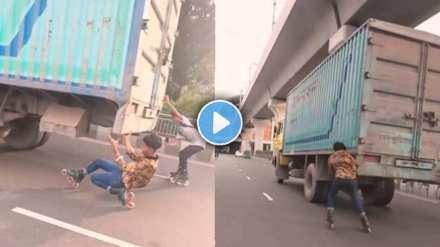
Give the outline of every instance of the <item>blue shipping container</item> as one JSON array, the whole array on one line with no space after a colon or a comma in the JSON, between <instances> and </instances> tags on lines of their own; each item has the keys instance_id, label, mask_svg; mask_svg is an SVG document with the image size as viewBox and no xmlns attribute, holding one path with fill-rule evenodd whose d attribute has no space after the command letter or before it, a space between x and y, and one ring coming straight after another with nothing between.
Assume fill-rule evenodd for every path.
<instances>
[{"instance_id":1,"label":"blue shipping container","mask_svg":"<svg viewBox=\"0 0 440 247\"><path fill-rule=\"evenodd\" d=\"M134 62L136 55L144 10L145 0L21 0L2 0L0 11L0 83L49 90L102 97L121 100L127 97L126 91L131 83L134 70Z\"/></svg>"}]
</instances>

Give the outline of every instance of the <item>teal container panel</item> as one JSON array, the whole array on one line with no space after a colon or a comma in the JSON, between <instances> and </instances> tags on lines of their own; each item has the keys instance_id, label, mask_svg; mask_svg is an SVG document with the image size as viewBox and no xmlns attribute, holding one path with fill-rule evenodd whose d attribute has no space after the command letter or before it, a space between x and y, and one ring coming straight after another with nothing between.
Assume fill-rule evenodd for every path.
<instances>
[{"instance_id":1,"label":"teal container panel","mask_svg":"<svg viewBox=\"0 0 440 247\"><path fill-rule=\"evenodd\" d=\"M141 31L132 27L141 22L144 0L2 0L0 11L0 83L24 86L39 86L37 88L78 92L83 92L74 88L97 88L104 90L123 91L127 82L127 73L133 68L127 68L130 59L135 59L136 55L129 55L136 52L137 44L135 39L139 37L139 33L131 33L135 31ZM84 94L99 94L103 92L90 90Z\"/></svg>"},{"instance_id":2,"label":"teal container panel","mask_svg":"<svg viewBox=\"0 0 440 247\"><path fill-rule=\"evenodd\" d=\"M345 44L323 62L289 93L287 100L287 111L285 120L284 143L283 153L288 154L294 154L299 152L324 151L331 149L334 142L339 141L344 142L349 149L357 147L360 128L361 93L363 89L364 71L367 49L367 40L368 28L364 27L351 37Z\"/></svg>"}]
</instances>

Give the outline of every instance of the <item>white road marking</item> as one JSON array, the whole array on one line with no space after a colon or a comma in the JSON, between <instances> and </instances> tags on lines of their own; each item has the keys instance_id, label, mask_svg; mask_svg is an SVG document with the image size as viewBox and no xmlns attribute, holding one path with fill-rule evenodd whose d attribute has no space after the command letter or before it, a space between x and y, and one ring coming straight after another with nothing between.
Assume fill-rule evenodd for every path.
<instances>
[{"instance_id":1,"label":"white road marking","mask_svg":"<svg viewBox=\"0 0 440 247\"><path fill-rule=\"evenodd\" d=\"M262 194L268 199L266 200L273 201L273 198L268 195L267 193L263 192Z\"/></svg>"},{"instance_id":2,"label":"white road marking","mask_svg":"<svg viewBox=\"0 0 440 247\"><path fill-rule=\"evenodd\" d=\"M170 177L169 176L157 175L159 174L153 176L155 176L156 177L166 179L170 179Z\"/></svg>"},{"instance_id":3,"label":"white road marking","mask_svg":"<svg viewBox=\"0 0 440 247\"><path fill-rule=\"evenodd\" d=\"M83 235L99 240L103 242L122 247L140 247L130 243L102 234L92 231L70 224L61 221L50 217L33 212L19 207L15 207L17 208L12 209L13 212L30 217L55 226Z\"/></svg>"},{"instance_id":4,"label":"white road marking","mask_svg":"<svg viewBox=\"0 0 440 247\"><path fill-rule=\"evenodd\" d=\"M110 144L108 142L86 137L83 137L78 139L97 144L108 146L110 146ZM214 164L205 162L193 160L189 159L188 162L193 164L201 166L210 168L214 168ZM163 153L159 153L160 158L161 157L164 157L170 159L177 160L180 159L176 156L170 155ZM121 146L119 147L124 150L125 150L125 147Z\"/></svg>"},{"instance_id":5,"label":"white road marking","mask_svg":"<svg viewBox=\"0 0 440 247\"><path fill-rule=\"evenodd\" d=\"M430 199L415 195L399 191L396 191L396 193L402 196L411 198L423 201L428 202L435 204L439 204L440 202L440 201L436 200L434 200Z\"/></svg>"},{"instance_id":6,"label":"white road marking","mask_svg":"<svg viewBox=\"0 0 440 247\"><path fill-rule=\"evenodd\" d=\"M248 176L246 176L247 181L248 180L250 180L252 179Z\"/></svg>"},{"instance_id":7,"label":"white road marking","mask_svg":"<svg viewBox=\"0 0 440 247\"><path fill-rule=\"evenodd\" d=\"M239 173L240 172L244 171L242 169L238 169Z\"/></svg>"}]
</instances>

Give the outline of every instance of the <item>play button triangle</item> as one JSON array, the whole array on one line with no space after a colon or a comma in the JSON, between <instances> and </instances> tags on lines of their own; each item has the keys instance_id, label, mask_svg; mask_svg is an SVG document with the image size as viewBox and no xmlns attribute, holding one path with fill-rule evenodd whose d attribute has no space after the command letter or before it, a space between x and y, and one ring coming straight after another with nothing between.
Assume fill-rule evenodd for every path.
<instances>
[{"instance_id":1,"label":"play button triangle","mask_svg":"<svg viewBox=\"0 0 440 247\"><path fill-rule=\"evenodd\" d=\"M223 116L216 112L214 112L213 115L213 134L216 134L222 130L230 125L232 123L227 119L223 117Z\"/></svg>"}]
</instances>

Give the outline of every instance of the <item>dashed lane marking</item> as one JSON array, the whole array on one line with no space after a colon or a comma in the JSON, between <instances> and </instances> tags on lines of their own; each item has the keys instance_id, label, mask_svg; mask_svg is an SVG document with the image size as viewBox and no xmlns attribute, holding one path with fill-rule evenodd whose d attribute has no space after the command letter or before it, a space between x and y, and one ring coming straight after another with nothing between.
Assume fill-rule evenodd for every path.
<instances>
[{"instance_id":1,"label":"dashed lane marking","mask_svg":"<svg viewBox=\"0 0 440 247\"><path fill-rule=\"evenodd\" d=\"M169 176L165 176L156 174L156 175L153 176L164 179L170 179L170 177Z\"/></svg>"},{"instance_id":2,"label":"dashed lane marking","mask_svg":"<svg viewBox=\"0 0 440 247\"><path fill-rule=\"evenodd\" d=\"M267 200L272 201L273 201L273 198L268 195L268 194L264 192L262 193L266 198Z\"/></svg>"},{"instance_id":3,"label":"dashed lane marking","mask_svg":"<svg viewBox=\"0 0 440 247\"><path fill-rule=\"evenodd\" d=\"M99 240L103 242L117 246L124 247L139 247L139 246L117 239L109 236L92 231L58 220L38 213L31 211L18 207L12 209L13 212L44 222L67 230Z\"/></svg>"}]
</instances>

